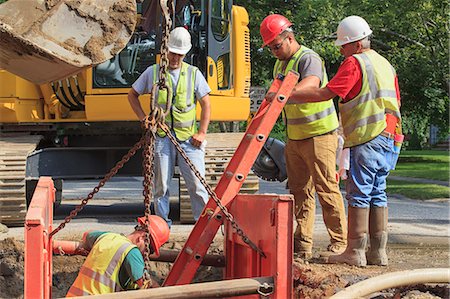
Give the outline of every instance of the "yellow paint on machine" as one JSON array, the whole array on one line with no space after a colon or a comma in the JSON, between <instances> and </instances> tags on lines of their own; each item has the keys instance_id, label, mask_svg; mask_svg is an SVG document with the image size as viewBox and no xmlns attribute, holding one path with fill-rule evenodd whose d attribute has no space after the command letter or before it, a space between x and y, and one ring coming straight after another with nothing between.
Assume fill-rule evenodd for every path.
<instances>
[{"instance_id":1,"label":"yellow paint on machine","mask_svg":"<svg viewBox=\"0 0 450 299\"><path fill-rule=\"evenodd\" d=\"M85 96L85 101L86 121L124 121L137 120L136 116L132 110L128 102L127 95L124 94L120 95L89 95ZM211 121L230 121L247 120L249 113L250 102L249 98L239 98L210 95L212 111L211 109ZM149 94L140 97L141 104L145 112L149 114L150 100ZM200 106L198 103L197 110L197 118L199 121L201 110Z\"/></svg>"}]
</instances>

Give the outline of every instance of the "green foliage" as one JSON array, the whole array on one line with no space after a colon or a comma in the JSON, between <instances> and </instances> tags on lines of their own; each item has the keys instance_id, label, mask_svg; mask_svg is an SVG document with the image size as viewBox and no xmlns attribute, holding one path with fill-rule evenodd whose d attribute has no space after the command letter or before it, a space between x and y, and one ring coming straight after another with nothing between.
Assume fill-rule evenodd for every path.
<instances>
[{"instance_id":1,"label":"green foliage","mask_svg":"<svg viewBox=\"0 0 450 299\"><path fill-rule=\"evenodd\" d=\"M262 42L259 32L259 24L268 14L277 13L284 15L294 23L298 41L319 53L325 60L329 78L334 75L343 58L334 44L334 33L340 20L349 15L359 15L366 19L374 32L372 43L373 48L388 59L397 70L402 99L402 111L404 131L409 139L405 143L405 147L420 149L426 145L429 128L431 124L438 126L442 137L449 134L449 102L448 85L450 81L448 70L449 55L448 50L448 2L439 0L399 0L395 1L383 0L376 1L364 0L349 0L335 1L331 0L273 1L264 0L248 1L239 0L234 3L245 7L250 14L252 69L252 85L269 86L272 79L272 70L275 59L267 50L259 50Z\"/></svg>"},{"instance_id":2,"label":"green foliage","mask_svg":"<svg viewBox=\"0 0 450 299\"><path fill-rule=\"evenodd\" d=\"M1 4L7 1L8 0L0 0L0 4Z\"/></svg>"}]
</instances>

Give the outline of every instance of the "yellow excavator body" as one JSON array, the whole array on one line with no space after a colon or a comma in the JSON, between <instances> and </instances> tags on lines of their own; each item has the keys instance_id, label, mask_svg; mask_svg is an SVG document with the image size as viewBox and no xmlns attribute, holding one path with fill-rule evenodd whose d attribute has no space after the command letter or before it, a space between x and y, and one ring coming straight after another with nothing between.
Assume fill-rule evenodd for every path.
<instances>
[{"instance_id":1,"label":"yellow excavator body","mask_svg":"<svg viewBox=\"0 0 450 299\"><path fill-rule=\"evenodd\" d=\"M11 224L21 223L38 177L44 175L52 176L58 188L57 197L61 198L62 180L69 179L101 178L141 136L140 125L128 102L127 95L132 84L147 67L158 62L162 31L159 0L127 1L63 0L32 1L10 0L0 6L0 40L6 44L0 48L0 155L0 223ZM224 122L247 121L250 111L250 40L247 11L242 7L233 5L231 0L176 1L175 26L184 26L191 32L193 48L185 60L202 71L211 89L211 121ZM209 181L218 179L240 138L234 135L232 143L222 136L216 144L208 143L215 152L207 153L207 177L211 173ZM125 176L141 176L140 163L131 162L117 174ZM115 37L110 37L93 53L89 40L97 41L114 27ZM254 176L244 192L255 192L259 188ZM143 107L149 113L149 95L139 97ZM192 221L188 204L181 218L188 222ZM111 12L121 13L115 15L116 25L105 26L111 22ZM95 20L93 24L78 28L86 19ZM218 163L215 155L223 155L222 148L228 153ZM17 152L17 144L26 144L26 150ZM179 196L185 188L181 182ZM198 104L197 119L202 110ZM39 13L33 17L30 9ZM52 27L52 33L43 28ZM72 19L76 14L81 20ZM130 20L124 21L126 15Z\"/></svg>"}]
</instances>

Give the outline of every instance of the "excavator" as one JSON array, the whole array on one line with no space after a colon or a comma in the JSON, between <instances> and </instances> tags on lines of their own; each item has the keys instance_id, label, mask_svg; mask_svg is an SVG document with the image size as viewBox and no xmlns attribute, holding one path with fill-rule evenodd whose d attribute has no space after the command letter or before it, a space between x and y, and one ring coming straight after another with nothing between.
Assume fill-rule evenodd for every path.
<instances>
[{"instance_id":1,"label":"excavator","mask_svg":"<svg viewBox=\"0 0 450 299\"><path fill-rule=\"evenodd\" d=\"M141 125L128 104L127 94L131 85L147 67L159 61L163 18L159 1L151 0L56 0L34 1L10 0L0 5L0 143L0 223L11 225L22 224L30 200L40 176L51 176L55 182L56 194L56 205L61 202L63 181L70 179L101 179L142 135ZM250 107L250 38L248 26L249 18L245 8L234 5L231 0L190 0L175 2L171 17L173 21L172 27L183 26L191 32L193 47L186 57L186 62L197 66L205 76L212 90L210 95L212 111L211 120L219 122L244 121L248 119ZM241 133L209 134L206 155L207 182L212 186L216 184L242 137ZM185 183L180 178L180 219L182 223L193 221ZM118 176L142 176L142 156L138 153L118 172ZM240 192L255 193L258 189L258 178L252 173L246 181ZM148 112L150 99L148 95L139 99ZM274 161L263 157L270 165Z\"/></svg>"}]
</instances>

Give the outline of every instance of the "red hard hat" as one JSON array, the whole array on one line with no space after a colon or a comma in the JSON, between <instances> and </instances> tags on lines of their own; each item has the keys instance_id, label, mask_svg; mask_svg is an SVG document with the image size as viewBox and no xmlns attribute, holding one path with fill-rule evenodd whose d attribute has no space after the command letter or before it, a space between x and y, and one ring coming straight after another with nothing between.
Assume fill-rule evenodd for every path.
<instances>
[{"instance_id":1,"label":"red hard hat","mask_svg":"<svg viewBox=\"0 0 450 299\"><path fill-rule=\"evenodd\" d=\"M149 226L149 230L151 238L151 242L154 249L156 255L159 256L159 252L160 248L164 243L168 241L169 237L170 231L169 227L166 221L162 218L158 216L154 215L149 215L148 218ZM138 224L145 227L145 216L138 218Z\"/></svg>"},{"instance_id":2,"label":"red hard hat","mask_svg":"<svg viewBox=\"0 0 450 299\"><path fill-rule=\"evenodd\" d=\"M260 34L263 40L262 48L271 42L280 34L285 30L293 25L287 18L281 15L277 14L273 14L266 17L262 22L260 26Z\"/></svg>"}]
</instances>

